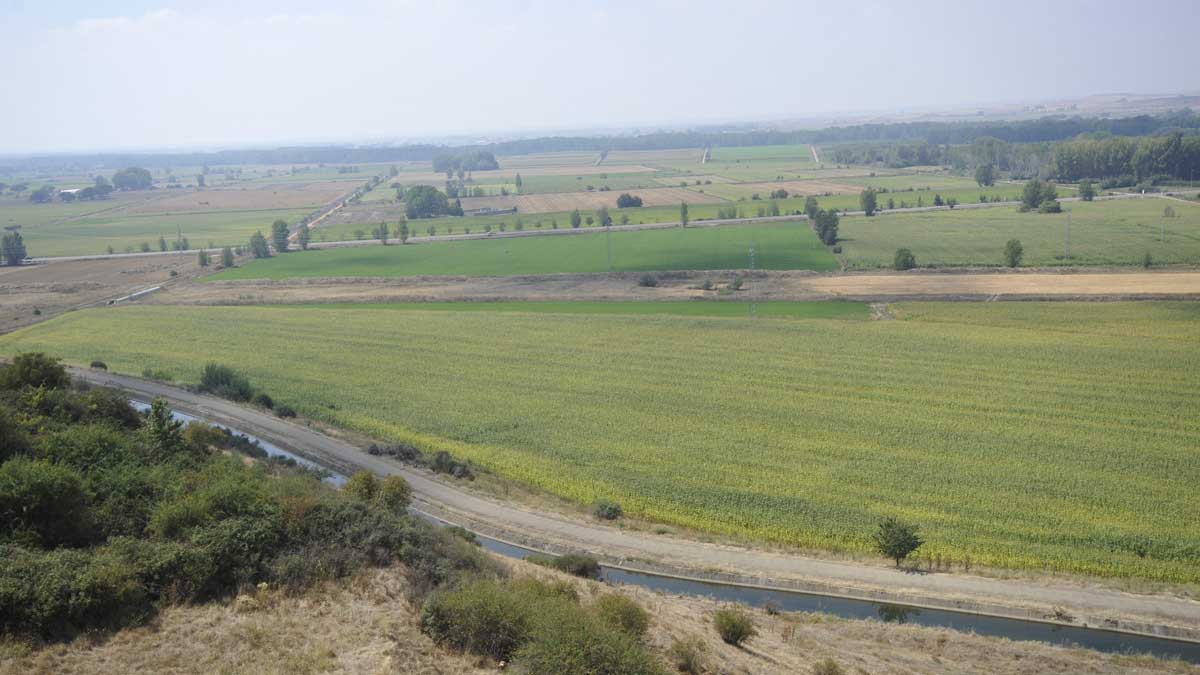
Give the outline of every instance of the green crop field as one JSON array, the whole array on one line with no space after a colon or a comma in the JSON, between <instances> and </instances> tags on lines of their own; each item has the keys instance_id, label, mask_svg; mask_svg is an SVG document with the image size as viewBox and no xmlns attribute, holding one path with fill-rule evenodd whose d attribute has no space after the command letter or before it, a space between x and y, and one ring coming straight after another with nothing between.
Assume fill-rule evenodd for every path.
<instances>
[{"instance_id":1,"label":"green crop field","mask_svg":"<svg viewBox=\"0 0 1200 675\"><path fill-rule=\"evenodd\" d=\"M609 238L613 271L640 271L744 269L751 268L750 249L755 249L755 268L837 270L837 263L803 221L784 223L627 231L432 242L421 244L351 247L288 253L218 273L209 279L443 275L480 276L602 272L609 270Z\"/></svg>"},{"instance_id":2,"label":"green crop field","mask_svg":"<svg viewBox=\"0 0 1200 675\"><path fill-rule=\"evenodd\" d=\"M1157 263L1200 263L1200 205L1155 198L1065 203L1071 211L1071 259L1063 259L1068 214L1019 213L1015 207L912 213L885 214L872 218L848 218L841 220L840 241L850 267L891 267L896 249L904 247L912 250L919 266L972 265L1002 265L1005 242L1016 237L1024 247L1024 266L1138 264L1148 252ZM1172 219L1162 217L1167 205L1177 213Z\"/></svg>"},{"instance_id":3,"label":"green crop field","mask_svg":"<svg viewBox=\"0 0 1200 675\"><path fill-rule=\"evenodd\" d=\"M61 355L77 365L102 358L113 371L137 374L150 367L194 383L205 361L219 360L245 373L256 385L307 416L392 441L410 441L428 451L444 449L495 472L586 505L597 498L615 498L629 513L667 524L806 547L862 553L878 520L892 514L920 524L928 553L977 564L1200 583L1200 419L1194 411L1200 396L1200 303L901 304L895 321L775 320L689 316L395 309L372 306L280 307L134 307L82 310L0 337L0 354L35 349Z\"/></svg>"},{"instance_id":4,"label":"green crop field","mask_svg":"<svg viewBox=\"0 0 1200 675\"><path fill-rule=\"evenodd\" d=\"M281 209L279 210L217 211L206 213L186 213L133 215L116 211L106 211L90 215L78 215L69 220L52 221L23 226L21 232L31 256L95 255L104 253L109 245L118 253L131 246L136 251L142 242L148 242L156 251L159 235L171 242L176 236L178 226L193 248L208 245L244 245L257 229L268 234L271 223L278 217L293 222L310 213L312 209ZM74 207L78 204L52 204L46 208ZM95 210L98 204L90 203L90 208Z\"/></svg>"}]
</instances>

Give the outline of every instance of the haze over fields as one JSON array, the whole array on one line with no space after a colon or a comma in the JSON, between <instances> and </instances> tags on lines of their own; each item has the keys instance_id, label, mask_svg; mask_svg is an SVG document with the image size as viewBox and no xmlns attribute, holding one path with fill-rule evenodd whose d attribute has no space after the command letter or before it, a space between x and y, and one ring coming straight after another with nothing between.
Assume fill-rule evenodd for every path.
<instances>
[{"instance_id":1,"label":"haze over fields","mask_svg":"<svg viewBox=\"0 0 1200 675\"><path fill-rule=\"evenodd\" d=\"M1063 3L1018 2L812 3L553 2L477 3L263 1L190 3L176 0L16 2L0 3L0 60L11 65L4 76L12 105L0 106L0 154L80 150L409 139L433 136L783 118L834 113L1038 100L1114 92L1185 93L1200 89L1192 51L1200 5L1170 1Z\"/></svg>"}]
</instances>

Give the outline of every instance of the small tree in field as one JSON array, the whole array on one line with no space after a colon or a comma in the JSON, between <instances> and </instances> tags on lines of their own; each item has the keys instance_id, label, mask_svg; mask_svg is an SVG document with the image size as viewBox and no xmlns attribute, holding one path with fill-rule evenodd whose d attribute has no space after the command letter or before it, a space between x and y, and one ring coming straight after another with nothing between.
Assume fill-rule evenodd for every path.
<instances>
[{"instance_id":1,"label":"small tree in field","mask_svg":"<svg viewBox=\"0 0 1200 675\"><path fill-rule=\"evenodd\" d=\"M297 239L297 243L302 250L307 250L311 239L311 232L307 224L302 224L298 232Z\"/></svg>"},{"instance_id":2,"label":"small tree in field","mask_svg":"<svg viewBox=\"0 0 1200 675\"><path fill-rule=\"evenodd\" d=\"M680 218L681 226L686 228L688 224L689 220L688 209L688 204L685 202L681 202L680 211Z\"/></svg>"},{"instance_id":3,"label":"small tree in field","mask_svg":"<svg viewBox=\"0 0 1200 675\"><path fill-rule=\"evenodd\" d=\"M398 231L398 235L402 245L408 241L410 234L409 228L405 218L401 218Z\"/></svg>"},{"instance_id":4,"label":"small tree in field","mask_svg":"<svg viewBox=\"0 0 1200 675\"><path fill-rule=\"evenodd\" d=\"M221 254L221 266L224 268L230 268L234 266L234 255L232 249L229 247L223 247Z\"/></svg>"},{"instance_id":5,"label":"small tree in field","mask_svg":"<svg viewBox=\"0 0 1200 675\"><path fill-rule=\"evenodd\" d=\"M269 247L266 240L261 231L257 231L251 236L250 243L250 249L254 257L258 259L270 257Z\"/></svg>"},{"instance_id":6,"label":"small tree in field","mask_svg":"<svg viewBox=\"0 0 1200 675\"><path fill-rule=\"evenodd\" d=\"M580 228L582 220L580 212L577 208L570 215L570 223L572 228Z\"/></svg>"},{"instance_id":7,"label":"small tree in field","mask_svg":"<svg viewBox=\"0 0 1200 675\"><path fill-rule=\"evenodd\" d=\"M982 164L976 167L975 176L977 184L981 187L991 186L995 184L995 166L990 164Z\"/></svg>"},{"instance_id":8,"label":"small tree in field","mask_svg":"<svg viewBox=\"0 0 1200 675\"><path fill-rule=\"evenodd\" d=\"M1020 241L1016 239L1011 239L1005 244L1004 255L1005 264L1012 269L1019 266L1023 256L1023 247Z\"/></svg>"},{"instance_id":9,"label":"small tree in field","mask_svg":"<svg viewBox=\"0 0 1200 675\"><path fill-rule=\"evenodd\" d=\"M877 208L877 195L874 189L869 187L860 193L860 204L865 216L873 216Z\"/></svg>"},{"instance_id":10,"label":"small tree in field","mask_svg":"<svg viewBox=\"0 0 1200 675\"><path fill-rule=\"evenodd\" d=\"M923 542L917 533L918 527L900 521L893 517L889 517L880 523L879 528L874 535L874 540L878 551L883 555L894 560L898 568L902 561L921 546Z\"/></svg>"},{"instance_id":11,"label":"small tree in field","mask_svg":"<svg viewBox=\"0 0 1200 675\"><path fill-rule=\"evenodd\" d=\"M818 200L812 196L808 196L805 201L805 213L811 222L816 220L816 217L819 210Z\"/></svg>"},{"instance_id":12,"label":"small tree in field","mask_svg":"<svg viewBox=\"0 0 1200 675\"><path fill-rule=\"evenodd\" d=\"M916 264L915 257L911 250L906 248L901 248L896 251L894 257L894 268L897 270L909 270L915 268Z\"/></svg>"},{"instance_id":13,"label":"small tree in field","mask_svg":"<svg viewBox=\"0 0 1200 675\"><path fill-rule=\"evenodd\" d=\"M208 267L210 263L209 255L207 249L202 248L198 250L198 263L200 267Z\"/></svg>"},{"instance_id":14,"label":"small tree in field","mask_svg":"<svg viewBox=\"0 0 1200 675\"><path fill-rule=\"evenodd\" d=\"M389 230L386 222L382 222L375 228L374 233L375 237L379 239L382 245L387 245L389 236Z\"/></svg>"},{"instance_id":15,"label":"small tree in field","mask_svg":"<svg viewBox=\"0 0 1200 675\"><path fill-rule=\"evenodd\" d=\"M3 258L4 263L10 266L20 265L26 256L27 252L20 233L13 231L4 234L0 240L0 254Z\"/></svg>"},{"instance_id":16,"label":"small tree in field","mask_svg":"<svg viewBox=\"0 0 1200 675\"><path fill-rule=\"evenodd\" d=\"M281 219L275 221L272 225L272 241L278 253L284 253L288 251L288 242L289 228L287 222Z\"/></svg>"},{"instance_id":17,"label":"small tree in field","mask_svg":"<svg viewBox=\"0 0 1200 675\"><path fill-rule=\"evenodd\" d=\"M1084 201L1093 201L1096 195L1096 191L1093 182L1089 180L1084 180L1080 182L1079 193L1080 198Z\"/></svg>"}]
</instances>

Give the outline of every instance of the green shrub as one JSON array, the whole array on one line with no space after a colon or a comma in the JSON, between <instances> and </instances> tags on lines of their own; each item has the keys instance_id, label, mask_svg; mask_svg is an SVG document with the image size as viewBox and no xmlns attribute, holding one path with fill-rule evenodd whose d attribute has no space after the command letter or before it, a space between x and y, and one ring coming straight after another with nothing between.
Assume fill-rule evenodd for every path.
<instances>
[{"instance_id":1,"label":"green shrub","mask_svg":"<svg viewBox=\"0 0 1200 675\"><path fill-rule=\"evenodd\" d=\"M911 250L906 248L901 248L895 252L893 265L894 269L903 271L912 269L916 267L915 257Z\"/></svg>"},{"instance_id":2,"label":"green shrub","mask_svg":"<svg viewBox=\"0 0 1200 675\"><path fill-rule=\"evenodd\" d=\"M814 663L812 671L814 675L844 675L845 672L837 662L830 658L827 658Z\"/></svg>"},{"instance_id":3,"label":"green shrub","mask_svg":"<svg viewBox=\"0 0 1200 675\"><path fill-rule=\"evenodd\" d=\"M253 396L252 402L257 405L270 410L274 408L274 401L267 393L259 392Z\"/></svg>"},{"instance_id":4,"label":"green shrub","mask_svg":"<svg viewBox=\"0 0 1200 675\"><path fill-rule=\"evenodd\" d=\"M90 365L90 368L94 369L107 371L108 368L105 362L101 360L93 360Z\"/></svg>"},{"instance_id":5,"label":"green shrub","mask_svg":"<svg viewBox=\"0 0 1200 675\"><path fill-rule=\"evenodd\" d=\"M16 355L9 365L0 370L0 388L14 390L29 387L43 387L47 389L56 389L66 387L70 382L70 378L59 359L39 352L29 352Z\"/></svg>"},{"instance_id":6,"label":"green shrub","mask_svg":"<svg viewBox=\"0 0 1200 675\"><path fill-rule=\"evenodd\" d=\"M343 492L350 497L366 502L370 502L376 498L380 488L379 480L371 471L360 470L349 477L342 487Z\"/></svg>"},{"instance_id":7,"label":"green shrub","mask_svg":"<svg viewBox=\"0 0 1200 675\"><path fill-rule=\"evenodd\" d=\"M715 612L713 620L719 636L725 643L735 646L739 646L749 639L757 634L752 618L743 611L735 609L722 609Z\"/></svg>"},{"instance_id":8,"label":"green shrub","mask_svg":"<svg viewBox=\"0 0 1200 675\"><path fill-rule=\"evenodd\" d=\"M622 595L612 593L601 596L593 602L592 609L600 619L610 626L620 629L632 636L640 638L645 634L649 626L650 618L648 613L634 601Z\"/></svg>"},{"instance_id":9,"label":"green shrub","mask_svg":"<svg viewBox=\"0 0 1200 675\"><path fill-rule=\"evenodd\" d=\"M639 282L639 286L646 287L656 287L658 284L658 279L653 275L649 274L645 274L640 277Z\"/></svg>"},{"instance_id":10,"label":"green shrub","mask_svg":"<svg viewBox=\"0 0 1200 675\"><path fill-rule=\"evenodd\" d=\"M29 546L50 548L61 545L81 545L88 540L91 532L89 502L80 474L72 468L18 456L6 462L0 468L0 522L5 527L0 532L0 541L8 540Z\"/></svg>"},{"instance_id":11,"label":"green shrub","mask_svg":"<svg viewBox=\"0 0 1200 675\"><path fill-rule=\"evenodd\" d=\"M595 616L565 602L542 607L530 640L516 652L514 662L523 672L534 675L657 675L663 672L656 658L647 652L638 639L621 630L610 627Z\"/></svg>"},{"instance_id":12,"label":"green shrub","mask_svg":"<svg viewBox=\"0 0 1200 675\"><path fill-rule=\"evenodd\" d=\"M707 657L706 659L707 646L703 640L696 636L675 640L667 652L669 660L679 672L688 675L700 675L708 670Z\"/></svg>"},{"instance_id":13,"label":"green shrub","mask_svg":"<svg viewBox=\"0 0 1200 675\"><path fill-rule=\"evenodd\" d=\"M0 406L0 463L9 457L24 453L30 448L30 442L28 436L11 413L6 407Z\"/></svg>"},{"instance_id":14,"label":"green shrub","mask_svg":"<svg viewBox=\"0 0 1200 675\"><path fill-rule=\"evenodd\" d=\"M411 501L412 495L412 488L403 477L396 475L389 475L382 480L379 489L378 498L383 505L390 510L399 514L404 513Z\"/></svg>"},{"instance_id":15,"label":"green shrub","mask_svg":"<svg viewBox=\"0 0 1200 675\"><path fill-rule=\"evenodd\" d=\"M420 617L421 630L438 643L449 648L489 657L496 660L509 660L516 651L529 640L536 607L534 602L515 593L497 581L476 579L468 582L453 590L436 591L428 597L423 606Z\"/></svg>"},{"instance_id":16,"label":"green shrub","mask_svg":"<svg viewBox=\"0 0 1200 675\"><path fill-rule=\"evenodd\" d=\"M538 565L555 569L578 577L590 579L600 579L601 569L597 560L593 557L580 554L568 554L556 557L540 554L534 554L527 557L526 561Z\"/></svg>"},{"instance_id":17,"label":"green shrub","mask_svg":"<svg viewBox=\"0 0 1200 675\"><path fill-rule=\"evenodd\" d=\"M281 418L295 418L297 415L296 411L290 406L285 404L277 406L274 410L276 415Z\"/></svg>"},{"instance_id":18,"label":"green shrub","mask_svg":"<svg viewBox=\"0 0 1200 675\"><path fill-rule=\"evenodd\" d=\"M593 504L591 509L594 516L603 520L614 520L623 516L623 511L620 505L612 500L604 499L600 499Z\"/></svg>"},{"instance_id":19,"label":"green shrub","mask_svg":"<svg viewBox=\"0 0 1200 675\"><path fill-rule=\"evenodd\" d=\"M220 397L242 402L250 400L254 394L253 389L246 378L238 374L227 366L211 362L204 366L198 388L200 392L213 394Z\"/></svg>"}]
</instances>

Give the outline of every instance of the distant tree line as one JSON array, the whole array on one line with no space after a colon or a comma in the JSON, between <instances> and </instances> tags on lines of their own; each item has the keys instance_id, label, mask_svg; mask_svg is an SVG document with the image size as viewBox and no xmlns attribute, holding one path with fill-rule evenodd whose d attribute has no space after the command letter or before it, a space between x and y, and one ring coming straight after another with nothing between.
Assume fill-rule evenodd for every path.
<instances>
[{"instance_id":1,"label":"distant tree line","mask_svg":"<svg viewBox=\"0 0 1200 675\"><path fill-rule=\"evenodd\" d=\"M459 153L441 152L432 157L433 170L439 173L452 172L460 170L469 171L495 170L500 168L493 152L481 150L473 150Z\"/></svg>"},{"instance_id":2,"label":"distant tree line","mask_svg":"<svg viewBox=\"0 0 1200 675\"><path fill-rule=\"evenodd\" d=\"M991 139L1008 144L1044 143L1069 139L1083 134L1123 136L1163 136L1175 131L1194 133L1200 129L1200 115L1186 109L1157 116L1144 115L1124 118L1046 117L1034 120L975 122L920 122L853 125L816 130L779 130L709 127L686 131L666 131L619 137L545 137L504 141L464 149L425 143L392 147L356 147L340 146L226 150L208 153L131 154L123 153L39 156L11 160L0 172L81 170L90 172L99 166L133 166L150 167L264 164L342 164L438 160L434 169L443 173L458 156L469 162L474 154L482 171L489 156L561 151L606 152L612 150L648 150L817 143L899 143L912 149L896 151L915 154L909 165L937 162L938 148L971 145L979 139ZM920 146L927 147L922 157ZM1000 162L992 162L1004 170Z\"/></svg>"}]
</instances>

